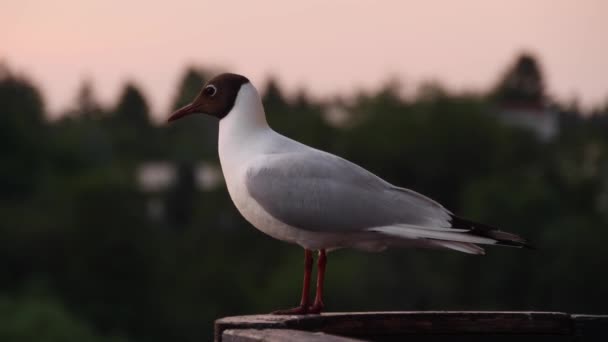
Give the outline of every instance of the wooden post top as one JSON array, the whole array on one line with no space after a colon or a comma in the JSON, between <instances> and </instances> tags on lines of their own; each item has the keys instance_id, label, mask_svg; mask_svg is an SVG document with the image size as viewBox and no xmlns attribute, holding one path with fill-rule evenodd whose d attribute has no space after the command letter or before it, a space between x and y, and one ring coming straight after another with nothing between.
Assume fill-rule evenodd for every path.
<instances>
[{"instance_id":1,"label":"wooden post top","mask_svg":"<svg viewBox=\"0 0 608 342\"><path fill-rule=\"evenodd\" d=\"M575 337L604 336L608 339L608 315L576 315L560 312L507 312L485 311L403 311L401 312L360 312L326 313L319 315L297 315L291 316L259 315L237 316L218 319L215 323L215 340L219 342L278 341L307 341L330 342L397 340L401 337L417 335L449 336L451 340L459 336L463 337L475 335L513 337L513 339L526 336L562 338Z\"/></svg>"}]
</instances>

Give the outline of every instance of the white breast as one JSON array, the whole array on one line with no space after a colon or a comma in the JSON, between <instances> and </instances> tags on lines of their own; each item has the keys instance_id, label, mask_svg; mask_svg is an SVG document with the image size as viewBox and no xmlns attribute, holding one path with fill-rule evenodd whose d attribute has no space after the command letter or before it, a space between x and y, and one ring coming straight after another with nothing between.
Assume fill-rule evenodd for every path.
<instances>
[{"instance_id":1,"label":"white breast","mask_svg":"<svg viewBox=\"0 0 608 342\"><path fill-rule=\"evenodd\" d=\"M278 220L272 216L251 197L246 186L246 176L248 167L257 158L264 158L263 146L265 145L262 141L256 139L257 143L248 145L246 150L227 153L233 146L220 144L220 158L222 169L230 196L233 202L243 217L257 229L276 239L300 245L305 248L312 249L328 248L327 244L334 245L343 237L328 234L308 231L295 228L284 223Z\"/></svg>"}]
</instances>

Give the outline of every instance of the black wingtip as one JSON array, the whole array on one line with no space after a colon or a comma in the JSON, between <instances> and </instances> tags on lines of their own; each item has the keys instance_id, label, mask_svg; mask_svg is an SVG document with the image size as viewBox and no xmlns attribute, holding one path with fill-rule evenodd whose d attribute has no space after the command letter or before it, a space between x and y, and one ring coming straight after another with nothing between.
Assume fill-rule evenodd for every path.
<instances>
[{"instance_id":1,"label":"black wingtip","mask_svg":"<svg viewBox=\"0 0 608 342\"><path fill-rule=\"evenodd\" d=\"M499 240L495 245L509 247L521 248L534 251L539 250L534 246L525 241L523 242L507 241L503 240Z\"/></svg>"},{"instance_id":2,"label":"black wingtip","mask_svg":"<svg viewBox=\"0 0 608 342\"><path fill-rule=\"evenodd\" d=\"M528 243L526 240L515 234L503 231L491 226L481 223L476 222L453 215L450 215L452 228L463 229L467 229L469 234L490 238L497 241L496 245L512 247L524 248L532 250L536 250L537 248Z\"/></svg>"}]
</instances>

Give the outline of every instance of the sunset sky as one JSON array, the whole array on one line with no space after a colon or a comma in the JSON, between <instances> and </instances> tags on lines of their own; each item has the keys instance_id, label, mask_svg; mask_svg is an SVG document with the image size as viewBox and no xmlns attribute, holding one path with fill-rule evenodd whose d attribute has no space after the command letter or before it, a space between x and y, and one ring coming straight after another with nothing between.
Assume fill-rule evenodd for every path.
<instances>
[{"instance_id":1,"label":"sunset sky","mask_svg":"<svg viewBox=\"0 0 608 342\"><path fill-rule=\"evenodd\" d=\"M528 0L506 1L323 1L319 0L295 1L268 0L256 1L219 1L185 0L161 1L0 0L0 58L13 70L25 73L42 88L49 108L55 114L65 109L73 102L77 90L84 77L91 80L100 99L106 103L114 101L125 81L134 80L149 98L156 117L166 117L177 83L187 64L221 68L246 75L260 88L269 73L275 75L290 92L302 86L316 96L324 97L336 94L350 94L359 89L373 89L394 76L400 77L406 90L414 90L421 80L436 79L453 89L483 90L493 84L504 69L520 51L532 51L541 61L550 93L565 101L577 96L584 105L604 103L608 98L608 1L597 0L577 1Z\"/></svg>"}]
</instances>

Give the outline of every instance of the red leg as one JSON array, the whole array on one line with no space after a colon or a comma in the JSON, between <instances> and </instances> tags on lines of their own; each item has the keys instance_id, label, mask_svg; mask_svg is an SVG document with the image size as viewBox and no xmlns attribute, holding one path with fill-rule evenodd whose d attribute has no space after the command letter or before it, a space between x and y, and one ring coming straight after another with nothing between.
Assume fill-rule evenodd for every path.
<instances>
[{"instance_id":1,"label":"red leg","mask_svg":"<svg viewBox=\"0 0 608 342\"><path fill-rule=\"evenodd\" d=\"M316 289L316 293L313 305L309 309L309 313L320 313L324 308L323 298L322 300L323 294L324 280L327 260L326 251L323 249L319 250L318 263L318 269Z\"/></svg>"},{"instance_id":2,"label":"red leg","mask_svg":"<svg viewBox=\"0 0 608 342\"><path fill-rule=\"evenodd\" d=\"M279 310L272 312L272 314L279 315L293 315L304 314L308 313L310 302L309 294L310 290L310 281L313 263L313 259L311 250L305 249L304 275L302 291L300 306L291 309L283 310Z\"/></svg>"}]
</instances>

